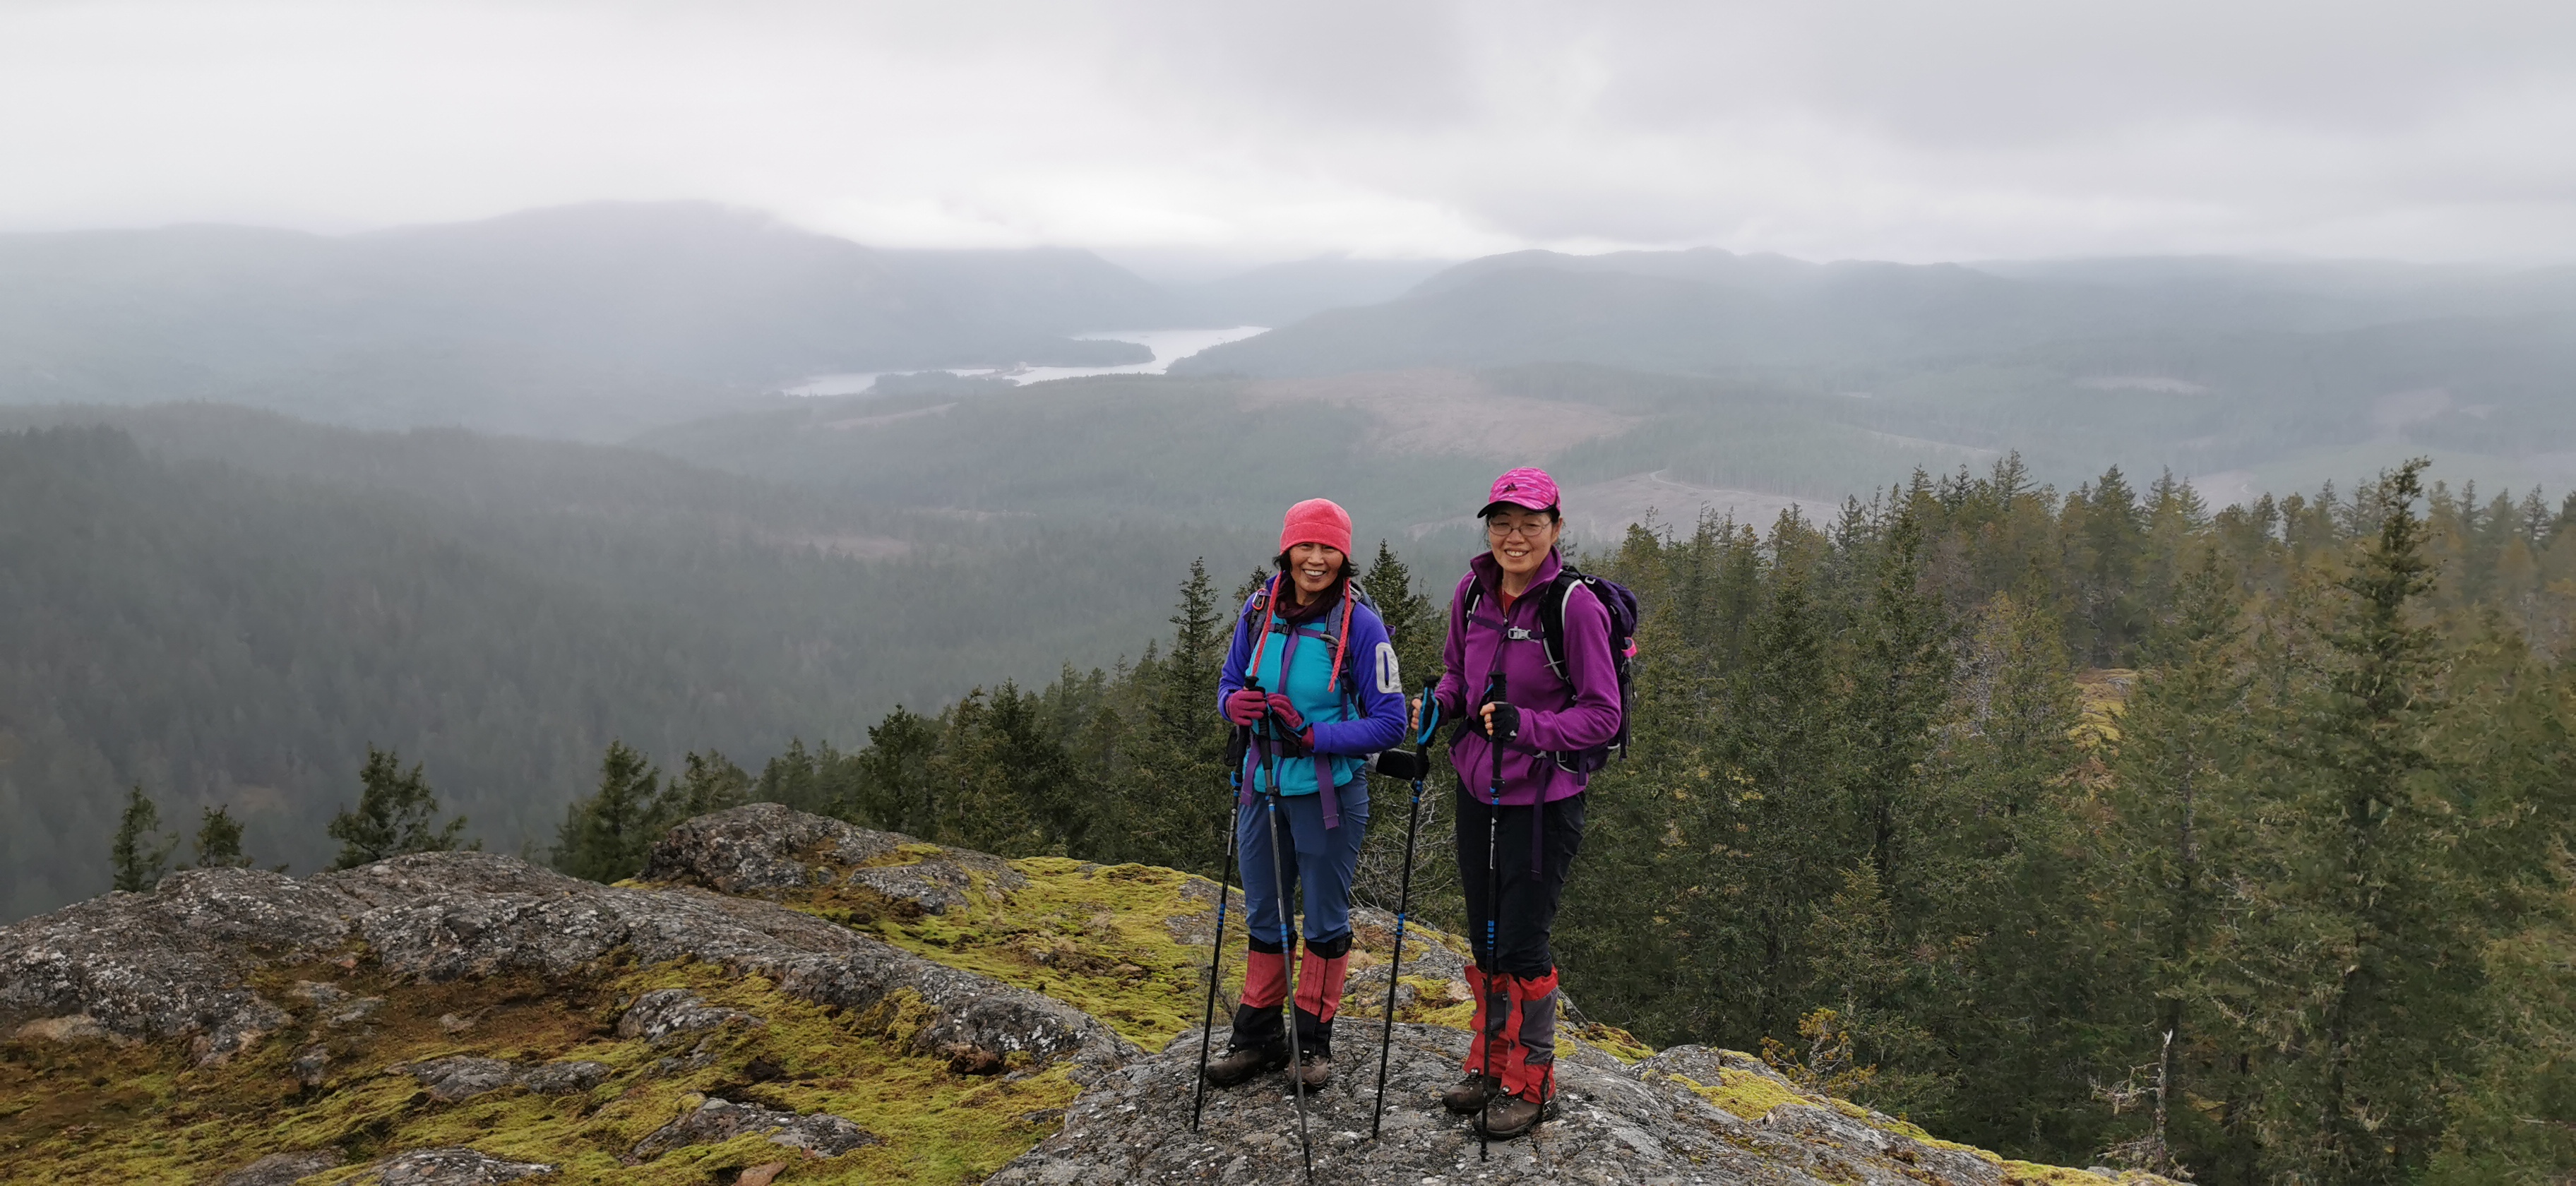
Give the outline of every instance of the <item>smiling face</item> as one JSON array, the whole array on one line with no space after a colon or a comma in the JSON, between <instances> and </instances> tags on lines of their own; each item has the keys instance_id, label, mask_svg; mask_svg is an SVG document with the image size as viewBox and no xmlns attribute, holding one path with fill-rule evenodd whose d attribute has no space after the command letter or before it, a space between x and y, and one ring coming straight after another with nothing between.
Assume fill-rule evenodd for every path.
<instances>
[{"instance_id":1,"label":"smiling face","mask_svg":"<svg viewBox=\"0 0 2576 1186\"><path fill-rule=\"evenodd\" d=\"M1509 583L1521 584L1533 577L1557 543L1561 528L1556 513L1551 510L1534 510L1505 504L1486 517L1489 548Z\"/></svg>"},{"instance_id":2,"label":"smiling face","mask_svg":"<svg viewBox=\"0 0 2576 1186\"><path fill-rule=\"evenodd\" d=\"M1333 584L1342 572L1346 560L1345 553L1322 543L1304 542L1292 546L1288 553L1288 573L1298 592L1297 600L1302 604L1310 602Z\"/></svg>"}]
</instances>

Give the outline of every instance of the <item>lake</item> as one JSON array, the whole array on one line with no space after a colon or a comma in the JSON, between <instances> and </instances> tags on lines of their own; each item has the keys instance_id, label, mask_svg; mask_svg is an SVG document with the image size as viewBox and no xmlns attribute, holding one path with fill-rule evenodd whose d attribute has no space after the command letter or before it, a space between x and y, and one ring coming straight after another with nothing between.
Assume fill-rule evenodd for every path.
<instances>
[{"instance_id":1,"label":"lake","mask_svg":"<svg viewBox=\"0 0 2576 1186\"><path fill-rule=\"evenodd\" d=\"M1129 342L1145 346L1154 354L1149 362L1105 367L1022 367L1004 375L1018 385L1059 379L1118 374L1164 374L1172 363L1210 348L1267 332L1267 327L1239 326L1219 329L1169 329L1097 332L1073 335L1076 340L1100 340ZM797 386L786 388L786 394L811 397L852 395L866 393L882 375L925 372L854 372L810 376ZM993 368L949 370L954 375L969 377L1001 373Z\"/></svg>"}]
</instances>

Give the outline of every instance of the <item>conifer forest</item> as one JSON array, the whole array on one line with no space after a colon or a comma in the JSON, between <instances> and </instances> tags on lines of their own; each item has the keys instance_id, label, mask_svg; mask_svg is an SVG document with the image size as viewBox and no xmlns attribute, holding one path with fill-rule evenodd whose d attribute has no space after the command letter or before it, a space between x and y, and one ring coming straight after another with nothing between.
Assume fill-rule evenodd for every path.
<instances>
[{"instance_id":1,"label":"conifer forest","mask_svg":"<svg viewBox=\"0 0 2576 1186\"><path fill-rule=\"evenodd\" d=\"M2160 479L2140 491L2116 468L2066 494L2033 484L2010 458L1984 475L1923 476L1821 521L1640 527L1587 564L1638 589L1646 604L1632 754L1596 779L1584 848L1559 926L1558 956L1575 1005L1659 1044L1698 1042L1765 1052L1777 1065L1939 1132L2036 1160L2111 1159L2211 1183L2546 1182L2574 1156L2576 993L2565 973L2576 939L2568 730L2576 712L2564 651L2576 606L2576 506L2447 489L2410 464L2352 486L2212 512L2187 485ZM753 776L696 753L667 778L621 746L607 755L600 791L568 812L558 863L598 878L640 868L642 834L685 804L764 798L959 845L1218 871L1227 798L1213 691L1236 600L1201 566L1181 584L1170 633L1130 665L979 689L933 716L895 709L855 748L796 745ZM1364 573L1418 686L1436 662L1447 587L1382 547ZM1392 907L1410 787L1380 779L1361 895ZM1453 783L1444 766L1427 797L1415 909L1454 917L1456 870L1439 837Z\"/></svg>"}]
</instances>

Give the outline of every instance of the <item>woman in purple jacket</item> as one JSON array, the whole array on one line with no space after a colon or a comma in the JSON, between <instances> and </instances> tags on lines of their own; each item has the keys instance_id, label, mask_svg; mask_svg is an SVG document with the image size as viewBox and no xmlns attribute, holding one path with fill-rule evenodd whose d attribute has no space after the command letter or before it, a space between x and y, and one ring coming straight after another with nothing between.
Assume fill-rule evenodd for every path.
<instances>
[{"instance_id":1,"label":"woman in purple jacket","mask_svg":"<svg viewBox=\"0 0 2576 1186\"><path fill-rule=\"evenodd\" d=\"M1496 479L1483 510L1489 552L1475 557L1453 596L1438 697L1443 712L1463 722L1450 753L1461 780L1457 801L1457 858L1477 961L1467 972L1475 998L1474 1034L1462 1082L1444 1093L1441 1102L1453 1112L1478 1113L1487 1136L1506 1139L1527 1132L1542 1119L1555 1092L1553 1069L1558 980L1549 941L1562 890L1583 836L1585 775L1558 757L1608 743L1616 734L1622 713L1606 608L1580 581L1558 588L1561 513L1557 486L1542 470L1520 467ZM1541 600L1562 596L1562 672L1551 663L1542 631ZM1501 749L1499 794L1493 754Z\"/></svg>"}]
</instances>

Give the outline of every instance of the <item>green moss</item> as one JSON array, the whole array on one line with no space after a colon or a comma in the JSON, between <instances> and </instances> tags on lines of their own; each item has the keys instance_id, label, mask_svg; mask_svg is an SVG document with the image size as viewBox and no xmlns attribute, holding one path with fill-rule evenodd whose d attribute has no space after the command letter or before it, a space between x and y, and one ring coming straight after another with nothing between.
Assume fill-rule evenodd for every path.
<instances>
[{"instance_id":1,"label":"green moss","mask_svg":"<svg viewBox=\"0 0 2576 1186\"><path fill-rule=\"evenodd\" d=\"M2005 1186L2110 1186L2115 1186L2116 1180L2083 1170L1996 1158L2002 1169Z\"/></svg>"},{"instance_id":2,"label":"green moss","mask_svg":"<svg viewBox=\"0 0 2576 1186\"><path fill-rule=\"evenodd\" d=\"M1398 1020L1468 1030L1473 1026L1474 1003L1471 994L1457 991L1458 983L1434 977L1408 976L1400 977L1400 982L1416 989L1416 996L1399 1010Z\"/></svg>"},{"instance_id":3,"label":"green moss","mask_svg":"<svg viewBox=\"0 0 2576 1186\"><path fill-rule=\"evenodd\" d=\"M229 1065L199 1071L172 1045L13 1043L0 1045L0 1179L194 1183L268 1153L335 1145L357 1162L405 1149L464 1144L496 1156L558 1164L564 1181L696 1185L767 1160L792 1163L782 1181L942 1183L979 1181L1055 1129L1077 1090L1061 1067L1015 1078L958 1076L939 1058L908 1054L906 1043L924 1013L919 1000L905 997L864 1012L839 1012L780 994L766 981L705 964L676 962L562 986L508 978L434 986L394 984L329 966L267 976L270 999L295 1006L296 1024ZM711 1094L788 1110L838 1113L884 1141L829 1160L806 1160L758 1137L678 1149L636 1166L619 1160L646 1136ZM716 1033L704 1068L656 1077L650 1064L667 1053L609 1032L621 1004L640 991L688 987L712 1003L753 1012L768 1024ZM587 1095L541 1096L515 1087L447 1104L432 1099L388 1065L467 1053L524 1062L587 1058L611 1067L605 1083ZM315 1010L278 989L298 977L331 980L352 992L386 997L364 1034L321 1028ZM332 1081L318 1091L298 1085L291 1062L314 1039L335 1047ZM436 1020L448 1012L475 1017L471 1030L451 1035ZM363 1172L353 1165L315 1180L349 1183Z\"/></svg>"},{"instance_id":4,"label":"green moss","mask_svg":"<svg viewBox=\"0 0 2576 1186\"><path fill-rule=\"evenodd\" d=\"M1626 1063L1634 1064L1653 1056L1656 1052L1624 1029L1600 1023L1592 1023L1573 1029L1572 1035ZM1560 1057L1570 1052L1566 1040L1560 1039L1558 1046Z\"/></svg>"},{"instance_id":5,"label":"green moss","mask_svg":"<svg viewBox=\"0 0 2576 1186\"><path fill-rule=\"evenodd\" d=\"M1730 1068L1719 1068L1720 1082L1714 1085L1704 1084L1686 1076L1675 1075L1670 1077L1720 1108L1748 1120L1761 1120L1775 1108L1784 1104L1814 1102L1767 1077Z\"/></svg>"},{"instance_id":6,"label":"green moss","mask_svg":"<svg viewBox=\"0 0 2576 1186\"><path fill-rule=\"evenodd\" d=\"M1174 870L1139 865L1099 866L1063 858L1038 857L1010 863L1027 883L1005 894L975 873L974 903L939 914L926 914L859 886L826 886L792 897L787 905L845 923L926 958L1048 995L1084 1010L1147 1050L1157 1050L1197 1023L1204 1000L1207 951L1181 943L1173 929L1199 921L1207 906L1183 891L1194 882L1213 890L1212 883ZM1240 985L1241 947L1230 941L1220 987ZM899 849L912 863L939 854L935 845ZM1240 915L1228 918L1229 930L1239 936Z\"/></svg>"}]
</instances>

